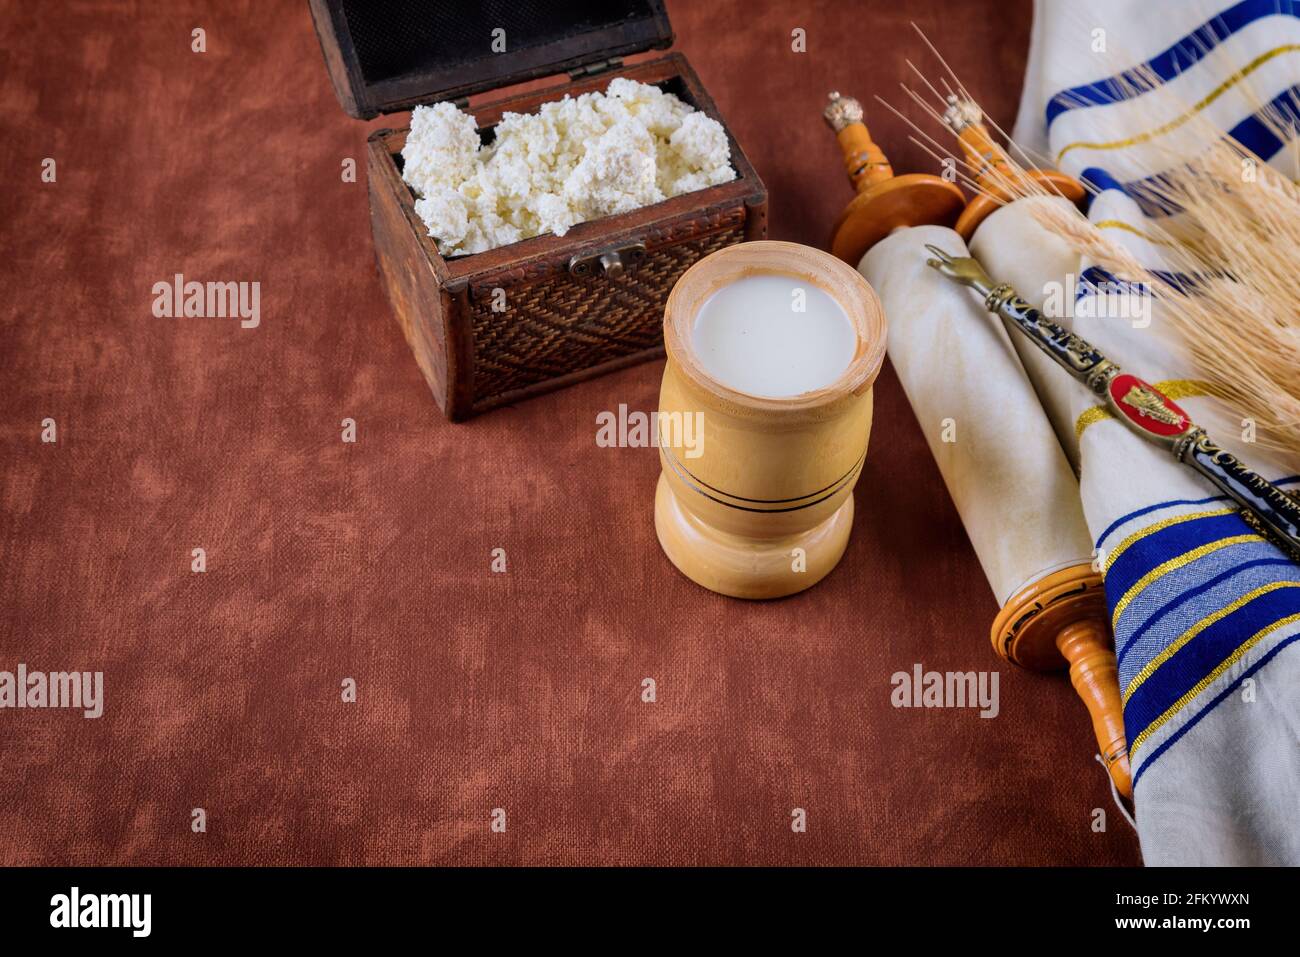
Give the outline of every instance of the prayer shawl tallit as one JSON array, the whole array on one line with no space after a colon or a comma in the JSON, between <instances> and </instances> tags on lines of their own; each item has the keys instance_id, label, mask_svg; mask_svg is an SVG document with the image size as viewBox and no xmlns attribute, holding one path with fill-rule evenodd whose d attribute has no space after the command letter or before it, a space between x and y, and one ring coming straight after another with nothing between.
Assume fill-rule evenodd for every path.
<instances>
[{"instance_id":1,"label":"prayer shawl tallit","mask_svg":"<svg viewBox=\"0 0 1300 957\"><path fill-rule=\"evenodd\" d=\"M1300 865L1300 568L1248 526L1231 503L1164 450L1133 434L1098 407L1064 371L1054 378L1026 363L1068 455L1078 463L1085 514L1105 571L1133 771L1137 827L1147 864ZM1172 146L1190 158L1205 141L1177 111L1152 119L1156 91L1136 94L1109 80L1141 62L1179 95L1158 102L1204 115L1294 179L1297 139L1281 142L1254 114L1260 103L1272 102L1288 116L1300 79L1300 3L1289 0L1242 0L1236 3L1141 0L1078 0L1068 4L1038 0L1027 79L1015 137L1063 170L1100 188L1088 217L1150 266L1161 265L1159 247L1143 238L1151 219L1171 214L1128 195L1134 182L1159 173ZM1203 391L1178 336L1159 307L1107 289L1104 276L1045 235L1024 206L1030 199L998 211L983 224L971 244L996 279L1012 281L1034 305L1064 303L1063 321L1129 372L1158 384L1223 446L1287 489L1300 486L1295 460L1263 453L1249 441L1249 423Z\"/></svg>"}]
</instances>

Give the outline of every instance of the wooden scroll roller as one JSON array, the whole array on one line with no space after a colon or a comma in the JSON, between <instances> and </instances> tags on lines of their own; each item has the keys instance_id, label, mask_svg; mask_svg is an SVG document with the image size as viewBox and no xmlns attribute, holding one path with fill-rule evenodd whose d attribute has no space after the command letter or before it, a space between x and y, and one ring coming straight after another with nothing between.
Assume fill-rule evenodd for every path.
<instances>
[{"instance_id":1,"label":"wooden scroll roller","mask_svg":"<svg viewBox=\"0 0 1300 957\"><path fill-rule=\"evenodd\" d=\"M1076 204L1081 204L1087 193L1080 183L1066 174L1055 170L1031 169L1019 171L1009 161L1003 148L995 142L983 122L983 114L974 102L959 98L954 94L947 97L947 107L943 115L944 122L957 137L968 164L975 171L974 178L980 189L980 194L973 197L955 224L955 231L968 243L981 222L1004 203L1020 197L1023 193L1010 187L1023 178L1039 183L1047 192L1061 196Z\"/></svg>"},{"instance_id":2,"label":"wooden scroll roller","mask_svg":"<svg viewBox=\"0 0 1300 957\"><path fill-rule=\"evenodd\" d=\"M953 226L966 204L960 187L937 176L926 174L896 175L880 147L872 140L865 124L862 106L857 100L831 92L823 116L836 135L842 152L846 174L858 194L841 213L834 227L831 248L832 254L855 267L869 248L898 228L921 225Z\"/></svg>"},{"instance_id":3,"label":"wooden scroll roller","mask_svg":"<svg viewBox=\"0 0 1300 957\"><path fill-rule=\"evenodd\" d=\"M1075 564L1029 581L1006 601L990 633L996 651L1008 660L1035 669L1054 669L1069 664L1071 681L1090 712L1102 759L1118 790L1131 798L1132 786L1118 681L1117 665L1110 635L1101 574L1090 564ZM973 257L955 257L939 246L927 245L928 265L954 281L975 289L983 298L983 307L1008 322L1082 382L1116 382L1121 393L1135 377L1125 375L1099 352L1031 307L1007 283L995 283ZM1152 436L1173 444L1165 435L1173 429L1151 428ZM1194 428L1179 409L1184 435ZM1119 399L1110 402L1120 415Z\"/></svg>"},{"instance_id":4,"label":"wooden scroll roller","mask_svg":"<svg viewBox=\"0 0 1300 957\"><path fill-rule=\"evenodd\" d=\"M1132 789L1113 650L1100 574L1091 567L1093 546L1082 511L1078 482L1004 326L988 318L974 297L936 282L926 264L926 244L936 242L963 256L966 242L950 226L968 219L967 237L997 203L991 202L980 217L970 216L959 188L936 176L896 176L867 133L858 103L834 93L824 115L839 139L847 174L859 194L839 217L832 239L832 253L856 265L880 296L889 320L889 355L1001 608L992 629L993 646L1004 659L1033 670L1069 669L1072 683L1090 713L1100 753L1118 791L1131 797ZM952 443L939 440L936 423L962 411L963 441ZM1005 156L983 135L984 146L976 146L974 130L966 135L973 148L1005 164Z\"/></svg>"},{"instance_id":5,"label":"wooden scroll roller","mask_svg":"<svg viewBox=\"0 0 1300 957\"><path fill-rule=\"evenodd\" d=\"M929 246L940 246L955 257L967 247L953 230L922 226L893 234L869 250L858 267L881 298L889 323L888 353L1000 609L990 631L994 650L1005 660L1036 672L1068 668L1072 684L1090 714L1099 753L1118 792L1130 798L1132 788L1117 676L1101 574L1094 568L1093 542L1083 513L1079 484L1003 323L987 314L980 300L955 284L937 285L938 276L926 264ZM956 441L944 441L940 425L951 416L957 430Z\"/></svg>"},{"instance_id":6,"label":"wooden scroll roller","mask_svg":"<svg viewBox=\"0 0 1300 957\"><path fill-rule=\"evenodd\" d=\"M1132 798L1132 783L1122 711L1116 658L1111 637L1101 575L1089 565L1077 565L1050 574L1022 588L1006 602L993 624L990 635L995 651L1006 660L1034 671L1054 671L1068 666L1071 683L1089 711L1101 759L1120 794Z\"/></svg>"}]
</instances>

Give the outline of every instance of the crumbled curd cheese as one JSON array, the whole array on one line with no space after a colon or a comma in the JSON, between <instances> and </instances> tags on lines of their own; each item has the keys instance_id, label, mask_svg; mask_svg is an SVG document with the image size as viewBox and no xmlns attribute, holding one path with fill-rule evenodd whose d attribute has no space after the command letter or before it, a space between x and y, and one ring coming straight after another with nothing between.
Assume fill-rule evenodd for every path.
<instances>
[{"instance_id":1,"label":"crumbled curd cheese","mask_svg":"<svg viewBox=\"0 0 1300 957\"><path fill-rule=\"evenodd\" d=\"M476 253L548 232L562 237L577 222L627 211L734 179L727 136L721 125L672 94L625 78L616 78L604 93L591 93L547 103L535 114L504 113L490 146L481 146L475 119L449 103L415 108L403 153L403 177L417 193L416 211L445 255Z\"/></svg>"}]
</instances>

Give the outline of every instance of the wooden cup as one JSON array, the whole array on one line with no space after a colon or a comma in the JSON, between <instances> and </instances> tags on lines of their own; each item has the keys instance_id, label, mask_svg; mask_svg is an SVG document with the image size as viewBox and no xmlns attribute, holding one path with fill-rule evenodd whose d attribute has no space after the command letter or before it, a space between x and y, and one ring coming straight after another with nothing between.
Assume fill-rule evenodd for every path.
<instances>
[{"instance_id":1,"label":"wooden cup","mask_svg":"<svg viewBox=\"0 0 1300 957\"><path fill-rule=\"evenodd\" d=\"M675 285L667 301L664 324L667 361L661 389L658 426L661 464L655 507L656 532L666 554L679 570L698 584L727 596L755 599L781 597L809 588L832 570L844 552L852 525L854 488L865 458L872 416L872 386L882 363L886 342L885 315L876 294L856 270L827 253L798 244L762 241L735 245L709 255L690 268ZM762 398L737 391L708 375L692 347L692 331L701 304L716 291L744 276L779 273L821 288L841 306L856 330L855 353L845 373L824 388L786 398ZM698 413L702 438L693 449L675 441L684 431L674 425Z\"/></svg>"}]
</instances>

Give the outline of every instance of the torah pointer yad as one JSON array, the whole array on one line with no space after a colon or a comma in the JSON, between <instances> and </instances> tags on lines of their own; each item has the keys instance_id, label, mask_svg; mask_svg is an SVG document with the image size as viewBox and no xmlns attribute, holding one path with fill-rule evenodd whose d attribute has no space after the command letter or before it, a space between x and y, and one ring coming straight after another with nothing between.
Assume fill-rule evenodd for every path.
<instances>
[{"instance_id":1,"label":"torah pointer yad","mask_svg":"<svg viewBox=\"0 0 1300 957\"><path fill-rule=\"evenodd\" d=\"M1268 536L1294 559L1300 562L1300 503L1212 441L1179 406L1149 383L1127 373L1091 345L1030 306L1008 283L994 283L974 257L953 257L932 244L925 245L932 256L926 263L947 277L972 288L984 297L984 308L1011 323L1092 392L1103 397L1112 413L1133 431L1169 449L1175 458L1201 474L1242 508L1242 516L1254 529Z\"/></svg>"}]
</instances>

